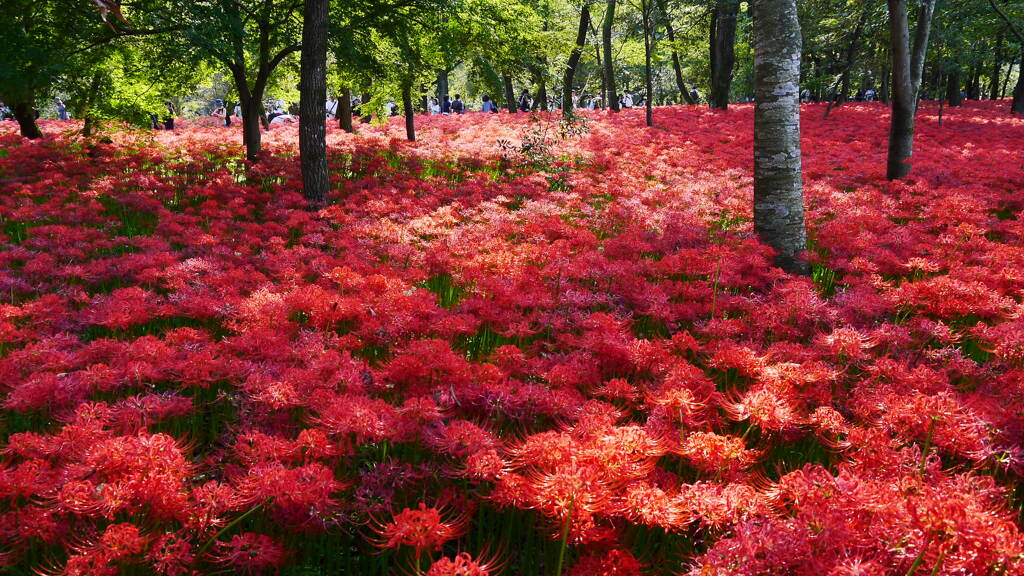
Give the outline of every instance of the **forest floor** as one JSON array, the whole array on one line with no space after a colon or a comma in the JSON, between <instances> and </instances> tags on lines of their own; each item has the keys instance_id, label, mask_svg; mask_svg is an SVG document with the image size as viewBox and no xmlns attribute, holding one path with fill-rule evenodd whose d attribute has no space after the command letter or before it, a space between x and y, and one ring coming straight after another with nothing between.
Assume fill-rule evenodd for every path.
<instances>
[{"instance_id":1,"label":"forest floor","mask_svg":"<svg viewBox=\"0 0 1024 576\"><path fill-rule=\"evenodd\" d=\"M567 132L556 120L510 114L417 118L419 143L405 143L402 118L351 135L328 131L333 203L319 214L303 208L295 126L274 126L265 136L265 159L248 169L241 159L240 131L180 122L177 132L116 131L106 141L86 143L72 133L77 123L42 122L47 138L31 144L0 123L0 562L13 574L383 574L571 576L655 574L938 575L1022 574L1024 488L1024 119L1008 116L1005 104L970 102L939 119L932 104L920 109L912 175L905 183L884 181L889 111L879 103L847 104L823 120L823 105L803 108L803 152L812 278L792 277L771 266L771 252L752 235L752 106L716 113L694 107L657 108L653 130L643 127L643 110L589 114Z\"/></svg>"}]
</instances>

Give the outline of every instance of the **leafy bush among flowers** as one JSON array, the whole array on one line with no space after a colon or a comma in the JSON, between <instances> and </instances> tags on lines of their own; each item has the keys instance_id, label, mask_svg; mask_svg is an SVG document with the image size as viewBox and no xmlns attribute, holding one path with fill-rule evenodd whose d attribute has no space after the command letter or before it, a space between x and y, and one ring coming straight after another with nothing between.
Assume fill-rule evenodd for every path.
<instances>
[{"instance_id":1,"label":"leafy bush among flowers","mask_svg":"<svg viewBox=\"0 0 1024 576\"><path fill-rule=\"evenodd\" d=\"M937 126L936 109L922 107L912 180L883 181L887 109L867 103L843 106L825 122L813 104L804 116L805 172L813 278L792 278L771 266L771 253L751 233L751 107L716 113L684 107L658 109L655 129L644 128L640 110L589 114L587 129L546 141L543 164L509 156L534 134L558 133L557 119L485 114L421 119L420 143L404 143L398 124L329 133L333 202L318 214L303 208L293 126L273 126L262 163L246 167L234 131L190 126L173 133L117 132L108 143L84 140L44 122L49 138L31 144L0 125L0 563L10 574L423 574L434 576L651 574L940 575L1023 574L1024 354L1023 123L987 103L969 103Z\"/></svg>"}]
</instances>

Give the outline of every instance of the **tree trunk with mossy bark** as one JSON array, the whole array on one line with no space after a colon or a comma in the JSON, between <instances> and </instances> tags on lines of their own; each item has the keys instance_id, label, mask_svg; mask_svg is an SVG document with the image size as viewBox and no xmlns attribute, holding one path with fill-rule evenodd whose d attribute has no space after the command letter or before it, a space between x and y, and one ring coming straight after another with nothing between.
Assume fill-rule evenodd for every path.
<instances>
[{"instance_id":1,"label":"tree trunk with mossy bark","mask_svg":"<svg viewBox=\"0 0 1024 576\"><path fill-rule=\"evenodd\" d=\"M907 7L907 0L888 0L890 35L890 49L892 69L892 114L888 149L887 176L889 180L901 179L909 175L911 168L910 160L913 149L914 123L918 96L935 4L935 0L924 0L919 11L914 43L911 49Z\"/></svg>"},{"instance_id":2,"label":"tree trunk with mossy bark","mask_svg":"<svg viewBox=\"0 0 1024 576\"><path fill-rule=\"evenodd\" d=\"M712 16L710 34L711 91L709 101L711 108L724 110L728 107L733 69L735 62L735 53L734 49L737 18L740 4L738 0L717 0Z\"/></svg>"},{"instance_id":3,"label":"tree trunk with mossy bark","mask_svg":"<svg viewBox=\"0 0 1024 576\"><path fill-rule=\"evenodd\" d=\"M760 239L776 250L776 264L790 273L808 274L808 264L799 258L806 248L800 140L799 84L802 40L795 0L753 0L753 24L755 116L754 121L754 228Z\"/></svg>"},{"instance_id":4,"label":"tree trunk with mossy bark","mask_svg":"<svg viewBox=\"0 0 1024 576\"><path fill-rule=\"evenodd\" d=\"M329 187L329 182L326 152L326 91L327 37L329 22L329 0L305 0L304 7L301 57L300 62L300 115L299 138L300 159L304 196L311 207L320 207L326 204Z\"/></svg>"}]
</instances>

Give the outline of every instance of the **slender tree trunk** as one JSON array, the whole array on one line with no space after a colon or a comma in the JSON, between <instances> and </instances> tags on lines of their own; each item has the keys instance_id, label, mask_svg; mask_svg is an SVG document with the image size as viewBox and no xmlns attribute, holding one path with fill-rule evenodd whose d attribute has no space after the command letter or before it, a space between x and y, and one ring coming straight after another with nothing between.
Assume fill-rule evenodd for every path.
<instances>
[{"instance_id":1,"label":"slender tree trunk","mask_svg":"<svg viewBox=\"0 0 1024 576\"><path fill-rule=\"evenodd\" d=\"M572 99L574 76L583 52L586 46L586 40L588 31L590 24L590 16L589 5L586 0L581 9L580 20L575 44L567 62L563 79L562 100L562 108L563 114L571 114L574 112Z\"/></svg>"},{"instance_id":2,"label":"slender tree trunk","mask_svg":"<svg viewBox=\"0 0 1024 576\"><path fill-rule=\"evenodd\" d=\"M861 38L864 28L867 23L870 13L868 9L864 9L851 36L845 51L843 68L841 76L841 86L839 103L844 103L848 101L851 88L851 72L854 66L858 52L858 49L861 45Z\"/></svg>"},{"instance_id":3,"label":"slender tree trunk","mask_svg":"<svg viewBox=\"0 0 1024 576\"><path fill-rule=\"evenodd\" d=\"M887 178L892 180L905 178L911 171L910 159L912 155L916 104L934 9L935 0L924 0L920 9L912 54L910 43L906 0L888 0L890 27L890 48L893 68L892 81L893 101L888 153Z\"/></svg>"},{"instance_id":4,"label":"slender tree trunk","mask_svg":"<svg viewBox=\"0 0 1024 576\"><path fill-rule=\"evenodd\" d=\"M961 70L959 64L953 63L947 77L946 92L946 98L950 107L958 107L962 105L961 81Z\"/></svg>"},{"instance_id":5,"label":"slender tree trunk","mask_svg":"<svg viewBox=\"0 0 1024 576\"><path fill-rule=\"evenodd\" d=\"M346 85L341 88L341 92L339 100L338 113L339 127L346 132L351 133L354 131L352 113L352 95L350 87Z\"/></svg>"},{"instance_id":6,"label":"slender tree trunk","mask_svg":"<svg viewBox=\"0 0 1024 576\"><path fill-rule=\"evenodd\" d=\"M1021 45L1019 61L1021 65L1018 74L1018 79L1013 94L1013 99L1011 105L1011 113L1020 113L1024 114L1024 33L995 1L997 0L988 0L991 6L1003 20L1012 33L1016 36ZM1012 63L1011 68L1006 75L1009 76L1012 72Z\"/></svg>"},{"instance_id":7,"label":"slender tree trunk","mask_svg":"<svg viewBox=\"0 0 1024 576\"><path fill-rule=\"evenodd\" d=\"M506 106L509 112L514 114L518 111L512 79L508 74L502 74L502 81Z\"/></svg>"},{"instance_id":8,"label":"slender tree trunk","mask_svg":"<svg viewBox=\"0 0 1024 576\"><path fill-rule=\"evenodd\" d=\"M823 118L827 119L834 105L838 106L846 102L849 96L850 86L850 72L855 62L862 32L868 20L869 12L866 8L852 33L850 39L846 47L843 62L843 66L840 77L833 85L830 91L828 104ZM841 86L838 94L839 98L837 100L837 87Z\"/></svg>"},{"instance_id":9,"label":"slender tree trunk","mask_svg":"<svg viewBox=\"0 0 1024 576\"><path fill-rule=\"evenodd\" d=\"M881 48L883 52L883 66L881 72L881 81L879 93L879 99L883 104L888 106L890 102L891 58L891 53L884 46Z\"/></svg>"},{"instance_id":10,"label":"slender tree trunk","mask_svg":"<svg viewBox=\"0 0 1024 576\"><path fill-rule=\"evenodd\" d=\"M684 101L691 105L696 104L695 100L690 93L687 87L683 77L680 60L678 52L678 48L675 43L675 32L671 22L671 16L668 11L664 0L659 0L659 10L662 16L662 20L666 30L666 34L671 48L672 65L675 78L676 86L680 93L681 98L680 102Z\"/></svg>"},{"instance_id":11,"label":"slender tree trunk","mask_svg":"<svg viewBox=\"0 0 1024 576\"><path fill-rule=\"evenodd\" d=\"M1022 45L1021 55L1017 59L1021 64L1018 71L1018 77L1013 94L1013 98L1011 106L1011 113L1017 113L1024 114L1024 45Z\"/></svg>"},{"instance_id":12,"label":"slender tree trunk","mask_svg":"<svg viewBox=\"0 0 1024 576\"><path fill-rule=\"evenodd\" d=\"M938 118L938 125L941 127L943 124L944 106L946 99L940 97L939 101ZM940 85L941 83L941 76L940 78Z\"/></svg>"},{"instance_id":13,"label":"slender tree trunk","mask_svg":"<svg viewBox=\"0 0 1024 576\"><path fill-rule=\"evenodd\" d=\"M299 147L304 196L311 207L325 206L328 197L329 183L326 150L326 92L327 38L329 22L329 0L305 0L304 7L300 72L300 110Z\"/></svg>"},{"instance_id":14,"label":"slender tree trunk","mask_svg":"<svg viewBox=\"0 0 1024 576\"><path fill-rule=\"evenodd\" d=\"M641 0L642 19L644 39L645 57L645 89L646 93L645 104L645 114L646 126L653 127L653 86L651 66L652 62L651 29L651 0Z\"/></svg>"},{"instance_id":15,"label":"slender tree trunk","mask_svg":"<svg viewBox=\"0 0 1024 576\"><path fill-rule=\"evenodd\" d=\"M795 0L753 0L753 21L755 115L754 140L754 228L761 239L775 249L777 265L790 273L807 274L809 265L799 258L806 249L800 140L799 84L802 41Z\"/></svg>"},{"instance_id":16,"label":"slender tree trunk","mask_svg":"<svg viewBox=\"0 0 1024 576\"><path fill-rule=\"evenodd\" d=\"M415 127L415 112L413 108L413 101L411 84L405 83L402 87L402 98L407 141L413 142L416 140Z\"/></svg>"},{"instance_id":17,"label":"slender tree trunk","mask_svg":"<svg viewBox=\"0 0 1024 576\"><path fill-rule=\"evenodd\" d=\"M999 98L1000 78L1002 64L1004 35L1001 31L997 36L994 51L994 58L993 67L991 71L990 84L990 91L989 100L996 100Z\"/></svg>"},{"instance_id":18,"label":"slender tree trunk","mask_svg":"<svg viewBox=\"0 0 1024 576\"><path fill-rule=\"evenodd\" d=\"M1012 55L1010 60L1007 72L1003 77L1002 85L1000 89L1000 94L999 98L1001 99L1005 98L1011 75L1012 75L1013 69L1017 62L1017 58L1016 55Z\"/></svg>"},{"instance_id":19,"label":"slender tree trunk","mask_svg":"<svg viewBox=\"0 0 1024 576\"><path fill-rule=\"evenodd\" d=\"M602 27L602 40L604 67L603 68L604 75L606 104L612 111L619 112L619 104L614 73L612 42L612 34L616 5L616 0L607 0L607 6Z\"/></svg>"},{"instance_id":20,"label":"slender tree trunk","mask_svg":"<svg viewBox=\"0 0 1024 576\"><path fill-rule=\"evenodd\" d=\"M42 138L43 135L35 119L34 98L29 91L30 97L22 100L14 102L11 108L15 118L19 125L21 135L26 138L32 140Z\"/></svg>"},{"instance_id":21,"label":"slender tree trunk","mask_svg":"<svg viewBox=\"0 0 1024 576\"><path fill-rule=\"evenodd\" d=\"M734 50L736 25L739 6L738 0L717 0L715 9L712 16L711 39L711 89L710 102L711 108L725 110L728 106L733 69L735 62Z\"/></svg>"}]
</instances>

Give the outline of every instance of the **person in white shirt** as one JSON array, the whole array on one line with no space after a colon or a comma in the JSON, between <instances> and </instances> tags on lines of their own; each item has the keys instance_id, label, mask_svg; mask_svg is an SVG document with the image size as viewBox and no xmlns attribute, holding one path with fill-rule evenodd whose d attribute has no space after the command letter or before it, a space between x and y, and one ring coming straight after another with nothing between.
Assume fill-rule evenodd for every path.
<instances>
[{"instance_id":1,"label":"person in white shirt","mask_svg":"<svg viewBox=\"0 0 1024 576\"><path fill-rule=\"evenodd\" d=\"M624 92L622 100L622 106L625 108L632 108L634 104L632 96L628 92Z\"/></svg>"},{"instance_id":2,"label":"person in white shirt","mask_svg":"<svg viewBox=\"0 0 1024 576\"><path fill-rule=\"evenodd\" d=\"M429 111L430 115L437 115L441 114L441 110L440 105L437 98L433 97L430 100L430 106Z\"/></svg>"},{"instance_id":3,"label":"person in white shirt","mask_svg":"<svg viewBox=\"0 0 1024 576\"><path fill-rule=\"evenodd\" d=\"M327 119L334 119L336 116L338 105L338 100L336 97L329 100L326 104Z\"/></svg>"}]
</instances>

